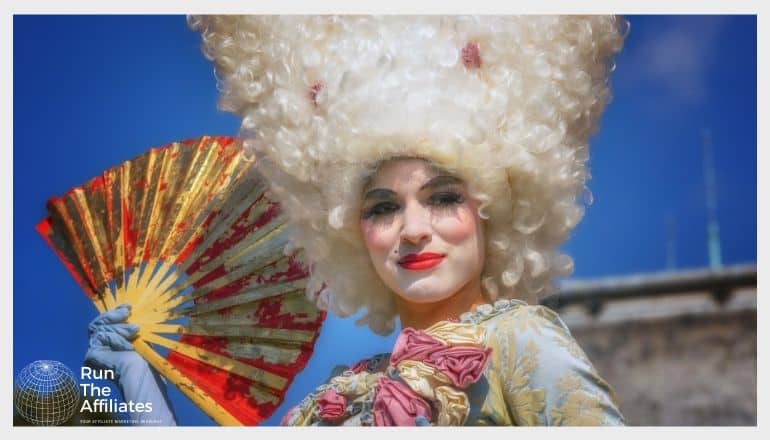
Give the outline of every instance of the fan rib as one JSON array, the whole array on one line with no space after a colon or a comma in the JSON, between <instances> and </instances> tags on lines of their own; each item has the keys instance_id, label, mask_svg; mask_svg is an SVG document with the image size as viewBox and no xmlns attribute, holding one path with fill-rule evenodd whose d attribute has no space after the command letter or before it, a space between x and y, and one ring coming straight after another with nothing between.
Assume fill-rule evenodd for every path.
<instances>
[{"instance_id":1,"label":"fan rib","mask_svg":"<svg viewBox=\"0 0 770 440\"><path fill-rule=\"evenodd\" d=\"M74 254L85 276L84 280L94 292L101 292L94 278L93 271L89 265L83 241L78 238L82 236L76 223L68 211L67 204L67 197L66 196L61 199L55 199L51 201L49 206L54 209L61 219L63 224L66 229L69 240L74 249Z\"/></svg>"},{"instance_id":2,"label":"fan rib","mask_svg":"<svg viewBox=\"0 0 770 440\"><path fill-rule=\"evenodd\" d=\"M253 260L263 254L278 249L283 256L283 243L279 247L276 243L287 239L279 234L286 229L282 219L278 218L272 220L254 233L234 246L225 250L220 254L203 265L196 271L188 274L187 278L176 287L173 296L200 281L222 266L231 269L239 266L242 271L245 266L252 271L260 269L264 264L259 266L255 265L258 261ZM250 252L256 254L251 256Z\"/></svg>"},{"instance_id":3,"label":"fan rib","mask_svg":"<svg viewBox=\"0 0 770 440\"><path fill-rule=\"evenodd\" d=\"M166 360L157 353L143 340L138 340L134 342L134 349L143 357L159 372L171 381L189 398L202 409L217 423L224 426L242 426L241 422L233 416L199 387L175 368Z\"/></svg>"},{"instance_id":4,"label":"fan rib","mask_svg":"<svg viewBox=\"0 0 770 440\"><path fill-rule=\"evenodd\" d=\"M194 218L189 225L185 224L184 234L180 234L180 239L169 252L169 259L176 260L186 254L189 247L200 248L199 244L204 240L202 236L210 234L204 226L216 220L218 213L226 200L231 201L230 196L224 196L230 189L230 184L236 182L241 173L247 172L243 166L236 172L241 163L233 159L224 171L217 171L231 177L221 181L217 181L217 185L206 186L207 193L202 190L190 201L188 211L195 211L186 216ZM207 176L209 180L216 176Z\"/></svg>"},{"instance_id":5,"label":"fan rib","mask_svg":"<svg viewBox=\"0 0 770 440\"><path fill-rule=\"evenodd\" d=\"M302 330L273 328L256 327L253 322L231 323L217 325L216 322L208 323L204 321L197 321L189 325L183 329L183 334L218 337L244 337L274 342L289 343L302 343L311 342L315 336L314 332ZM170 330L170 328L164 328L164 330Z\"/></svg>"},{"instance_id":6,"label":"fan rib","mask_svg":"<svg viewBox=\"0 0 770 440\"><path fill-rule=\"evenodd\" d=\"M204 205L200 201L209 197L215 186L206 184L206 178L215 168L216 161L212 159L217 157L217 152L218 143L202 148L202 144L197 145L194 159L188 170L190 178L185 179L186 184L179 196L179 202L174 207L178 207L168 237L161 250L161 255L176 255L181 249L185 242L184 238L192 234L198 225L194 223L188 225L185 221L190 215L190 211Z\"/></svg>"},{"instance_id":7,"label":"fan rib","mask_svg":"<svg viewBox=\"0 0 770 440\"><path fill-rule=\"evenodd\" d=\"M222 220L212 222L213 227L210 233L206 235L201 244L197 246L184 262L179 263L180 270L185 273L189 267L200 258L201 255L207 250L228 231L250 205L260 202L265 191L265 185L255 179L251 179L241 185L238 185L234 191L232 199L223 198L221 203L218 207L218 215L223 216ZM227 201L228 205L231 201L235 201L234 207L228 207L228 209L222 209Z\"/></svg>"},{"instance_id":8,"label":"fan rib","mask_svg":"<svg viewBox=\"0 0 770 440\"><path fill-rule=\"evenodd\" d=\"M224 370L248 379L254 381L256 385L262 385L265 387L279 392L284 389L287 384L287 379L269 372L244 363L201 348L171 340L153 333L144 333L140 331L139 338L151 343L159 345L211 366ZM278 396L272 395L273 399Z\"/></svg>"},{"instance_id":9,"label":"fan rib","mask_svg":"<svg viewBox=\"0 0 770 440\"><path fill-rule=\"evenodd\" d=\"M284 283L270 284L250 290L241 292L239 295L226 297L208 302L196 304L190 308L189 315L197 315L214 311L233 306L267 298L269 297L292 292L300 290L304 291L304 279Z\"/></svg>"}]
</instances>

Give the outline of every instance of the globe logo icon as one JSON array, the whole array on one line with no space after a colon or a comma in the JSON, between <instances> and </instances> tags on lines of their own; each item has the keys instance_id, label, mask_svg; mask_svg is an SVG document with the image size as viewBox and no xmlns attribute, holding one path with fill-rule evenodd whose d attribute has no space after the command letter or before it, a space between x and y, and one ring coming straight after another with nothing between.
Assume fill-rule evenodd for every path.
<instances>
[{"instance_id":1,"label":"globe logo icon","mask_svg":"<svg viewBox=\"0 0 770 440\"><path fill-rule=\"evenodd\" d=\"M50 426L59 425L68 421L74 414L77 409L79 401L78 385L72 371L63 364L57 361L47 360L38 360L24 367L18 374L14 391L14 405L19 414L26 420L35 425L42 426Z\"/></svg>"}]
</instances>

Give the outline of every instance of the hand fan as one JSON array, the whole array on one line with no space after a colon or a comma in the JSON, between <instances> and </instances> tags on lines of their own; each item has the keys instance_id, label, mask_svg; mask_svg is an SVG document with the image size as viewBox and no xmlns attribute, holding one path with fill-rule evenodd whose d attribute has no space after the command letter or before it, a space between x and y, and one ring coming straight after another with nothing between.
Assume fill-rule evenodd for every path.
<instances>
[{"instance_id":1,"label":"hand fan","mask_svg":"<svg viewBox=\"0 0 770 440\"><path fill-rule=\"evenodd\" d=\"M85 184L47 202L48 217L36 226L100 312L124 303L133 305L129 321L141 325L134 344L136 351L220 425L254 425L270 416L280 403L292 379L308 362L326 314L305 299L306 270L299 261L283 253L287 238L284 217L279 206L265 195L266 185L251 169L251 161L235 139L224 137L204 137L155 148L140 156L108 170Z\"/></svg>"}]
</instances>

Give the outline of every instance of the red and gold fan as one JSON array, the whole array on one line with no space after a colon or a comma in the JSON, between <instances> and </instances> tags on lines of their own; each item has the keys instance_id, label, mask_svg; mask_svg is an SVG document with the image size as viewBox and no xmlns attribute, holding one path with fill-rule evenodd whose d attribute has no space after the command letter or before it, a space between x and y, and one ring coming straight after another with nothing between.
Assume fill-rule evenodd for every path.
<instances>
[{"instance_id":1,"label":"red and gold fan","mask_svg":"<svg viewBox=\"0 0 770 440\"><path fill-rule=\"evenodd\" d=\"M125 302L133 306L129 321L140 325L140 333L134 343L136 351L220 425L255 425L271 415L280 404L293 377L307 364L326 314L304 298L307 273L301 264L283 253L287 238L279 205L265 197L266 185L250 169L252 164L235 139L224 137L203 137L157 148L107 171L60 197L49 200L47 207L49 216L36 226L101 313Z\"/></svg>"}]
</instances>

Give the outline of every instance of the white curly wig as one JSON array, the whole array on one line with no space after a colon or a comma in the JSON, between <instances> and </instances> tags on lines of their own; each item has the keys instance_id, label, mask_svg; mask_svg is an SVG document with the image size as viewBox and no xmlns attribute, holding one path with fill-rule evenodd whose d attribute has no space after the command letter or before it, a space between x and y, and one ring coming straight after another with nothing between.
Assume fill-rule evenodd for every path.
<instances>
[{"instance_id":1,"label":"white curly wig","mask_svg":"<svg viewBox=\"0 0 770 440\"><path fill-rule=\"evenodd\" d=\"M241 137L256 157L257 171L270 182L273 195L284 205L292 230L292 245L311 268L308 296L343 317L367 309L361 321L382 335L393 331L396 309L393 294L376 275L359 228L362 185L382 161L400 157L421 157L462 178L480 205L487 243L482 283L486 299L520 298L531 302L554 289L554 278L571 274L573 260L557 251L582 216L589 139L610 96L607 79L623 42L625 21L609 16L450 16L200 16L188 18L190 27L202 33L204 54L214 62L221 92L221 107L242 117Z\"/></svg>"}]
</instances>

